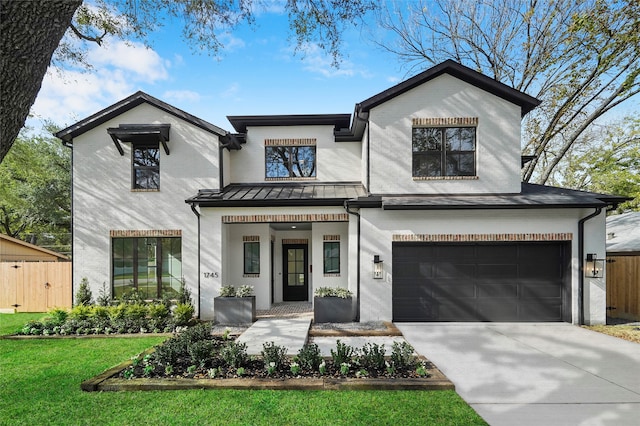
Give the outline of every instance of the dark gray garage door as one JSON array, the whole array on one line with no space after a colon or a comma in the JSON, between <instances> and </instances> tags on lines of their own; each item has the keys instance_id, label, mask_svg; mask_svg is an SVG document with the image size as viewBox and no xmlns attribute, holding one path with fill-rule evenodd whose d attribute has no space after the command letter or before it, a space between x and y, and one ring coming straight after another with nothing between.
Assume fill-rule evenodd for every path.
<instances>
[{"instance_id":1,"label":"dark gray garage door","mask_svg":"<svg viewBox=\"0 0 640 426\"><path fill-rule=\"evenodd\" d=\"M544 321L571 321L570 287L568 281L569 242L525 242L519 243L393 243L393 321L512 321L521 322Z\"/></svg>"}]
</instances>

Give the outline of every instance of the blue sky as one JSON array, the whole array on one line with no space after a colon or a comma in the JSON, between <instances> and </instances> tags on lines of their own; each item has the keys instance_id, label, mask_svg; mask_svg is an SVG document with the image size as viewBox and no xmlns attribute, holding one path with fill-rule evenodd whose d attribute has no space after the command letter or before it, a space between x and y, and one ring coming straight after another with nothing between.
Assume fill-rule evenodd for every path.
<instances>
[{"instance_id":1,"label":"blue sky","mask_svg":"<svg viewBox=\"0 0 640 426\"><path fill-rule=\"evenodd\" d=\"M408 76L397 59L374 45L366 34L372 29L352 30L345 34L344 61L339 69L331 68L331 58L314 45L305 46L305 55L294 55L294 47L289 38L287 15L270 12L259 15L254 27L244 26L220 37L225 46L216 57L193 53L193 49L181 39L179 23L165 27L150 37L152 48L147 50L141 43L126 44L117 40L110 40L101 47L94 45L89 46L88 58L95 68L87 72L67 67L62 73L52 70L48 73L32 110L33 118L27 122L36 131L45 118L60 126L66 127L139 90L143 91L227 130L232 130L226 115L343 113L352 113L355 104L399 82Z\"/></svg>"}]
</instances>

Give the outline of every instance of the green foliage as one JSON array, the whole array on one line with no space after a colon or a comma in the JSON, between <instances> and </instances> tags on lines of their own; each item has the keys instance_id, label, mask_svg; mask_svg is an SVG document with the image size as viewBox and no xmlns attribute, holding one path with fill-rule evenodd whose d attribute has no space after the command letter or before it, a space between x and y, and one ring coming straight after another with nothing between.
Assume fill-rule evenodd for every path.
<instances>
[{"instance_id":1,"label":"green foliage","mask_svg":"<svg viewBox=\"0 0 640 426\"><path fill-rule=\"evenodd\" d=\"M242 285L237 289L236 294L237 297L249 297L253 295L254 286L244 285Z\"/></svg>"},{"instance_id":2,"label":"green foliage","mask_svg":"<svg viewBox=\"0 0 640 426\"><path fill-rule=\"evenodd\" d=\"M174 309L173 313L174 321L176 326L184 326L189 325L192 321L195 313L195 309L191 304L178 303Z\"/></svg>"},{"instance_id":3,"label":"green foliage","mask_svg":"<svg viewBox=\"0 0 640 426\"><path fill-rule=\"evenodd\" d=\"M342 342L338 339L336 342L336 349L331 349L331 355L334 365L338 365L347 364L351 363L352 358L355 354L355 351L353 347Z\"/></svg>"},{"instance_id":4,"label":"green foliage","mask_svg":"<svg viewBox=\"0 0 640 426\"><path fill-rule=\"evenodd\" d=\"M338 287L320 287L315 290L315 297L336 297L345 299L353 297L353 293L346 288Z\"/></svg>"},{"instance_id":5,"label":"green foliage","mask_svg":"<svg viewBox=\"0 0 640 426\"><path fill-rule=\"evenodd\" d=\"M138 320L146 318L148 312L146 304L136 303L127 305L126 311L125 315L129 318L133 320Z\"/></svg>"},{"instance_id":6,"label":"green foliage","mask_svg":"<svg viewBox=\"0 0 640 426\"><path fill-rule=\"evenodd\" d=\"M185 286L187 285L186 284L184 278L181 280L181 284L179 293L177 301L178 304L187 304L193 306L193 303L191 295L191 290Z\"/></svg>"},{"instance_id":7,"label":"green foliage","mask_svg":"<svg viewBox=\"0 0 640 426\"><path fill-rule=\"evenodd\" d=\"M87 320L92 314L93 310L91 306L86 305L82 304L77 304L79 305L74 306L70 312L69 317L70 319L79 320Z\"/></svg>"},{"instance_id":8,"label":"green foliage","mask_svg":"<svg viewBox=\"0 0 640 426\"><path fill-rule=\"evenodd\" d=\"M288 349L286 347L277 345L273 342L265 342L263 345L263 349L261 352L262 358L265 365L272 365L277 370L281 369L287 362L286 354Z\"/></svg>"},{"instance_id":9,"label":"green foliage","mask_svg":"<svg viewBox=\"0 0 640 426\"><path fill-rule=\"evenodd\" d=\"M49 136L37 136L27 137L23 135L18 137L11 150L0 163L0 227L0 232L62 253L70 254L71 195L70 188L71 165L70 150L63 147L58 140Z\"/></svg>"},{"instance_id":10,"label":"green foliage","mask_svg":"<svg viewBox=\"0 0 640 426\"><path fill-rule=\"evenodd\" d=\"M191 359L191 363L197 365L201 367L206 367L211 365L213 361L217 347L216 343L212 340L199 340L188 345L188 352Z\"/></svg>"},{"instance_id":11,"label":"green foliage","mask_svg":"<svg viewBox=\"0 0 640 426\"><path fill-rule=\"evenodd\" d=\"M67 319L69 315L69 313L66 309L58 308L54 308L48 312L48 316L55 326L61 326Z\"/></svg>"},{"instance_id":12,"label":"green foliage","mask_svg":"<svg viewBox=\"0 0 640 426\"><path fill-rule=\"evenodd\" d=\"M96 299L96 303L101 306L110 306L111 304L112 299L110 293L110 292L107 287L105 282L103 282L101 289L100 289L98 298Z\"/></svg>"},{"instance_id":13,"label":"green foliage","mask_svg":"<svg viewBox=\"0 0 640 426\"><path fill-rule=\"evenodd\" d=\"M360 356L358 358L359 364L366 369L385 370L385 350L384 345L379 345L375 343L367 343L362 347Z\"/></svg>"},{"instance_id":14,"label":"green foliage","mask_svg":"<svg viewBox=\"0 0 640 426\"><path fill-rule=\"evenodd\" d=\"M321 352L317 344L313 343L307 343L300 349L297 355L297 360L301 367L307 370L312 371L316 371L322 361L322 357Z\"/></svg>"},{"instance_id":15,"label":"green foliage","mask_svg":"<svg viewBox=\"0 0 640 426\"><path fill-rule=\"evenodd\" d=\"M414 353L414 348L410 344L405 341L400 342L394 342L392 346L391 360L393 367L397 370L407 368L413 368L417 361L417 359Z\"/></svg>"},{"instance_id":16,"label":"green foliage","mask_svg":"<svg viewBox=\"0 0 640 426\"><path fill-rule=\"evenodd\" d=\"M236 295L236 290L234 286L230 285L225 285L227 286L222 286L220 290L220 297L235 297Z\"/></svg>"},{"instance_id":17,"label":"green foliage","mask_svg":"<svg viewBox=\"0 0 640 426\"><path fill-rule=\"evenodd\" d=\"M246 365L249 359L247 352L247 345L244 343L238 343L234 341L227 341L220 351L220 356L223 361L228 365L235 368L241 367Z\"/></svg>"},{"instance_id":18,"label":"green foliage","mask_svg":"<svg viewBox=\"0 0 640 426\"><path fill-rule=\"evenodd\" d=\"M92 293L89 287L89 282L87 278L83 277L81 281L75 296L75 306L82 305L88 306L92 304Z\"/></svg>"}]
</instances>

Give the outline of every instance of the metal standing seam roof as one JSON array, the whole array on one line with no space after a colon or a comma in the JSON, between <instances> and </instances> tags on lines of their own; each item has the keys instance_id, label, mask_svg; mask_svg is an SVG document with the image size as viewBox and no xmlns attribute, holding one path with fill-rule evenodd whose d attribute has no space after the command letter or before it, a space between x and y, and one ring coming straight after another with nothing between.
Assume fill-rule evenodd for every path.
<instances>
[{"instance_id":1,"label":"metal standing seam roof","mask_svg":"<svg viewBox=\"0 0 640 426\"><path fill-rule=\"evenodd\" d=\"M187 203L208 207L282 206L341 205L347 200L366 196L366 191L361 183L322 183L308 182L285 183L279 182L277 183L243 184L233 184L226 187L222 191L203 189L198 191L197 195L186 200Z\"/></svg>"}]
</instances>

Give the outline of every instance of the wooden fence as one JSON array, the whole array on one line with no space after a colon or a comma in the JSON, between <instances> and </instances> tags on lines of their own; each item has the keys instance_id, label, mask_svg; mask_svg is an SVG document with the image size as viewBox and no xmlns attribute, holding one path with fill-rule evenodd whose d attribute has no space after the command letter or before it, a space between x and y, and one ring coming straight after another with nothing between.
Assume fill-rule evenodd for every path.
<instances>
[{"instance_id":1,"label":"wooden fence","mask_svg":"<svg viewBox=\"0 0 640 426\"><path fill-rule=\"evenodd\" d=\"M640 320L640 255L626 255L618 256L612 255L607 257L606 283L607 287L607 302L608 316L632 320Z\"/></svg>"},{"instance_id":2,"label":"wooden fence","mask_svg":"<svg viewBox=\"0 0 640 426\"><path fill-rule=\"evenodd\" d=\"M0 308L16 308L16 312L45 312L55 307L71 308L73 299L72 290L72 262L0 262Z\"/></svg>"}]
</instances>

